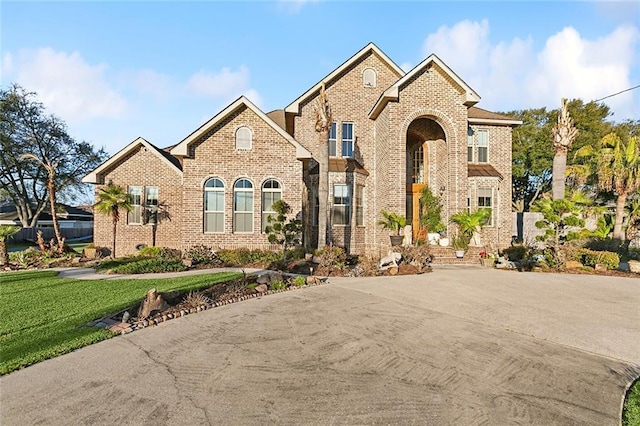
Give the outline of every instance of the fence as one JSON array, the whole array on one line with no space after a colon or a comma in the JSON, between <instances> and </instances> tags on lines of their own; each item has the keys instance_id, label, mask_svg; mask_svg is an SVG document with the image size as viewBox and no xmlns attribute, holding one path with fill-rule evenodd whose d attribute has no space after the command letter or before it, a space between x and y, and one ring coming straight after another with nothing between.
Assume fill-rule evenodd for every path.
<instances>
[{"instance_id":1,"label":"fence","mask_svg":"<svg viewBox=\"0 0 640 426\"><path fill-rule=\"evenodd\" d=\"M543 219L542 213L536 212L512 212L512 234L518 240L530 245L536 245L536 237L539 236L544 235L545 231L536 227L535 223ZM593 231L596 227L596 220L593 216L585 219L585 228Z\"/></svg>"},{"instance_id":2,"label":"fence","mask_svg":"<svg viewBox=\"0 0 640 426\"><path fill-rule=\"evenodd\" d=\"M14 235L12 241L14 242L35 241L37 238L37 232L42 230L43 238L46 242L55 237L54 228L22 228L18 233ZM93 235L93 227L88 227L86 228L61 228L60 231L62 236L68 240L83 237L88 237Z\"/></svg>"}]
</instances>

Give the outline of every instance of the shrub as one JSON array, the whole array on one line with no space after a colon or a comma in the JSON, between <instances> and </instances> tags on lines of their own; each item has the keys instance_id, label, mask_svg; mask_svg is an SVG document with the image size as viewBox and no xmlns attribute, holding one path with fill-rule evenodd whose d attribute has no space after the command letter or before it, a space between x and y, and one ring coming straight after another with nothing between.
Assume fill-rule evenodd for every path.
<instances>
[{"instance_id":1,"label":"shrub","mask_svg":"<svg viewBox=\"0 0 640 426\"><path fill-rule=\"evenodd\" d=\"M421 269L430 265L432 258L429 245L424 245L420 246L401 246L395 249L401 254L404 263L411 264Z\"/></svg>"},{"instance_id":2,"label":"shrub","mask_svg":"<svg viewBox=\"0 0 640 426\"><path fill-rule=\"evenodd\" d=\"M223 264L230 266L241 266L258 263L269 263L280 259L279 253L273 251L256 249L252 250L245 248L240 248L236 249L222 249L215 252Z\"/></svg>"},{"instance_id":3,"label":"shrub","mask_svg":"<svg viewBox=\"0 0 640 426\"><path fill-rule=\"evenodd\" d=\"M380 274L379 263L379 258L368 256L359 256L356 267L354 268L354 272L356 276L376 276Z\"/></svg>"},{"instance_id":4,"label":"shrub","mask_svg":"<svg viewBox=\"0 0 640 426\"><path fill-rule=\"evenodd\" d=\"M149 273L176 272L184 271L188 268L184 265L183 265L180 259L148 258L143 258L138 260L134 260L109 269L111 273L122 274L136 274Z\"/></svg>"},{"instance_id":5,"label":"shrub","mask_svg":"<svg viewBox=\"0 0 640 426\"><path fill-rule=\"evenodd\" d=\"M219 263L220 261L213 248L203 245L196 245L187 250L186 255L187 258L191 259L193 264L210 264Z\"/></svg>"},{"instance_id":6,"label":"shrub","mask_svg":"<svg viewBox=\"0 0 640 426\"><path fill-rule=\"evenodd\" d=\"M519 262L526 258L530 255L531 248L527 246L518 244L504 249L502 251L503 255L507 257L509 261Z\"/></svg>"},{"instance_id":7,"label":"shrub","mask_svg":"<svg viewBox=\"0 0 640 426\"><path fill-rule=\"evenodd\" d=\"M334 246L325 246L324 248L316 250L314 254L317 258L319 268L324 268L335 267L340 269L345 267L347 259L346 253L342 247Z\"/></svg>"},{"instance_id":8,"label":"shrub","mask_svg":"<svg viewBox=\"0 0 640 426\"><path fill-rule=\"evenodd\" d=\"M151 246L143 246L138 252L139 256L152 257L158 257L161 255L162 249L161 247Z\"/></svg>"},{"instance_id":9,"label":"shrub","mask_svg":"<svg viewBox=\"0 0 640 426\"><path fill-rule=\"evenodd\" d=\"M286 288L286 284L281 280L274 280L269 284L269 288L272 290L281 290Z\"/></svg>"},{"instance_id":10,"label":"shrub","mask_svg":"<svg viewBox=\"0 0 640 426\"><path fill-rule=\"evenodd\" d=\"M306 280L305 277L301 276L296 276L292 281L292 285L299 287L303 286L306 284Z\"/></svg>"},{"instance_id":11,"label":"shrub","mask_svg":"<svg viewBox=\"0 0 640 426\"><path fill-rule=\"evenodd\" d=\"M583 263L587 266L591 266L595 267L596 264L601 264L607 267L607 269L617 269L620 262L620 256L616 253L604 251L596 251L585 249L581 249L584 253L584 261Z\"/></svg>"},{"instance_id":12,"label":"shrub","mask_svg":"<svg viewBox=\"0 0 640 426\"><path fill-rule=\"evenodd\" d=\"M206 296L200 292L196 292L190 291L184 300L185 305L189 308L198 308L198 307L211 305L211 299Z\"/></svg>"},{"instance_id":13,"label":"shrub","mask_svg":"<svg viewBox=\"0 0 640 426\"><path fill-rule=\"evenodd\" d=\"M640 260L640 248L629 248L627 254L628 258L632 260Z\"/></svg>"}]
</instances>

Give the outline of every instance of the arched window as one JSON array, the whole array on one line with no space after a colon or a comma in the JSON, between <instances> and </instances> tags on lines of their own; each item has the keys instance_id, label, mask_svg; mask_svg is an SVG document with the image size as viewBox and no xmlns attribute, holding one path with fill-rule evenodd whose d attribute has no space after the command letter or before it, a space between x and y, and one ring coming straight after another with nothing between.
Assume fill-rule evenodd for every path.
<instances>
[{"instance_id":1,"label":"arched window","mask_svg":"<svg viewBox=\"0 0 640 426\"><path fill-rule=\"evenodd\" d=\"M248 150L252 149L252 133L251 128L244 126L237 128L235 135L235 143L236 149L241 150Z\"/></svg>"},{"instance_id":2,"label":"arched window","mask_svg":"<svg viewBox=\"0 0 640 426\"><path fill-rule=\"evenodd\" d=\"M253 232L253 184L247 179L239 179L234 185L234 215L233 228L234 232L241 232L248 233Z\"/></svg>"},{"instance_id":3,"label":"arched window","mask_svg":"<svg viewBox=\"0 0 640 426\"><path fill-rule=\"evenodd\" d=\"M282 199L282 191L280 183L277 180L271 179L265 181L262 187L262 232L265 232L265 228L269 223L267 219L268 216L271 215L275 217L277 214L272 207L273 203Z\"/></svg>"},{"instance_id":4,"label":"arched window","mask_svg":"<svg viewBox=\"0 0 640 426\"><path fill-rule=\"evenodd\" d=\"M212 178L207 180L204 186L204 232L216 232L220 233L224 232L224 184L220 179Z\"/></svg>"},{"instance_id":5,"label":"arched window","mask_svg":"<svg viewBox=\"0 0 640 426\"><path fill-rule=\"evenodd\" d=\"M375 88L377 84L377 75L375 70L371 68L368 68L364 70L363 75L363 83L364 87L373 88Z\"/></svg>"}]
</instances>

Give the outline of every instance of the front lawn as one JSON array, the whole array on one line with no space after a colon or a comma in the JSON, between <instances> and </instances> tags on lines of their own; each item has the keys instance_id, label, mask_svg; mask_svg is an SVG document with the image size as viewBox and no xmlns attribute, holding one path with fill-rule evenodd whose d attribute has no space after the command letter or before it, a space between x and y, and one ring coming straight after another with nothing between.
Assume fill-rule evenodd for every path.
<instances>
[{"instance_id":1,"label":"front lawn","mask_svg":"<svg viewBox=\"0 0 640 426\"><path fill-rule=\"evenodd\" d=\"M112 336L108 331L94 327L85 327L88 322L137 304L142 300L149 288L155 288L160 292L172 290L188 291L207 287L213 284L237 278L241 273L223 273L161 279L133 279L79 280L58 278L56 271L31 271L0 274L0 376L12 371L108 338Z\"/></svg>"}]
</instances>

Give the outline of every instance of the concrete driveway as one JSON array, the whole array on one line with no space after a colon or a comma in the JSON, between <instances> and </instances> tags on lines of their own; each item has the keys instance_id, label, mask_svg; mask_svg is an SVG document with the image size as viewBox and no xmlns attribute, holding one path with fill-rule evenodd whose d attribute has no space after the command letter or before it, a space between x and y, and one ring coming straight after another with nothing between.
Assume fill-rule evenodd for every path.
<instances>
[{"instance_id":1,"label":"concrete driveway","mask_svg":"<svg viewBox=\"0 0 640 426\"><path fill-rule=\"evenodd\" d=\"M0 422L7 425L28 424L68 425L73 424L406 424L505 425L509 424L618 425L625 388L640 374L640 283L639 279L497 271L478 267L440 267L430 274L419 276L355 279L334 277L327 285L263 297L191 315L94 345L0 378Z\"/></svg>"}]
</instances>

